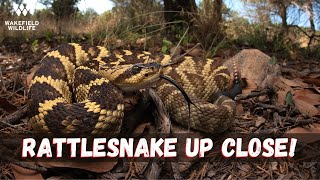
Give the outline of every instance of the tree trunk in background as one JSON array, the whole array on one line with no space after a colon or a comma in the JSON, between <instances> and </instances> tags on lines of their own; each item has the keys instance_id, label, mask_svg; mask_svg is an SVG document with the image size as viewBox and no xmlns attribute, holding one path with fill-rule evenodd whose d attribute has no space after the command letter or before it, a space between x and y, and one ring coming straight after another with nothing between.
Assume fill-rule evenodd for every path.
<instances>
[{"instance_id":1,"label":"tree trunk in background","mask_svg":"<svg viewBox=\"0 0 320 180\"><path fill-rule=\"evenodd\" d=\"M309 16L310 28L312 33L309 40L308 45L308 49L310 48L310 44L311 45L316 32L315 28L314 19L313 4L313 0L307 0L307 7L306 11L308 12L309 10Z\"/></svg>"},{"instance_id":2,"label":"tree trunk in background","mask_svg":"<svg viewBox=\"0 0 320 180\"><path fill-rule=\"evenodd\" d=\"M222 27L222 20L223 22L222 15L223 1L221 0L214 0L213 5L213 19L211 33L213 33L214 37L214 39L220 42L223 38L224 35L223 35L221 27Z\"/></svg>"},{"instance_id":3,"label":"tree trunk in background","mask_svg":"<svg viewBox=\"0 0 320 180\"><path fill-rule=\"evenodd\" d=\"M195 32L197 39L205 49L211 49L217 45L224 39L225 35L223 29L222 31L223 19L222 15L223 13L224 7L223 0L202 0L201 6L199 10L202 16L197 17L196 21L195 23L197 28Z\"/></svg>"},{"instance_id":4,"label":"tree trunk in background","mask_svg":"<svg viewBox=\"0 0 320 180\"><path fill-rule=\"evenodd\" d=\"M52 12L54 13L56 20L56 21L58 28L58 34L60 34L62 33L63 23L69 21L71 21L70 20L72 16L73 15L78 12L78 9L76 5L79 0L53 0L51 5L52 7ZM66 20L68 21L65 21Z\"/></svg>"},{"instance_id":5,"label":"tree trunk in background","mask_svg":"<svg viewBox=\"0 0 320 180\"><path fill-rule=\"evenodd\" d=\"M195 0L164 0L164 15L166 22L170 22L180 20L185 21L189 24L191 24L192 16L192 14L187 14L190 13L195 13L197 8L196 5ZM176 12L169 12L171 11L178 11ZM181 12L185 12L186 13L181 13Z\"/></svg>"},{"instance_id":6,"label":"tree trunk in background","mask_svg":"<svg viewBox=\"0 0 320 180\"><path fill-rule=\"evenodd\" d=\"M287 30L288 30L287 19L287 7L285 1L287 0L279 0L281 1L277 1L275 2L276 6L278 3L279 13L279 14L281 18L282 24L281 23L282 27L282 33L285 34L286 34Z\"/></svg>"},{"instance_id":7,"label":"tree trunk in background","mask_svg":"<svg viewBox=\"0 0 320 180\"><path fill-rule=\"evenodd\" d=\"M192 21L197 11L195 0L164 0L164 17L166 22L169 23L169 22L182 21L184 22L178 22L176 24L172 25L173 24L169 25L168 26L172 27L167 29L167 34L171 35L175 35L184 31L187 27L185 23L182 23L185 22L187 23L189 27L192 27L193 22ZM174 38L175 37L170 38L169 36L169 39L173 40Z\"/></svg>"},{"instance_id":8,"label":"tree trunk in background","mask_svg":"<svg viewBox=\"0 0 320 180\"><path fill-rule=\"evenodd\" d=\"M214 6L213 17L217 18L216 19L215 23L214 21L215 26L219 27L219 30L221 25L222 19L222 8L223 4L222 0L214 0L214 4L213 4Z\"/></svg>"},{"instance_id":9,"label":"tree trunk in background","mask_svg":"<svg viewBox=\"0 0 320 180\"><path fill-rule=\"evenodd\" d=\"M286 34L287 30L288 30L287 17L287 12L286 12L288 7L290 3L289 1L285 0L269 0L269 1L275 8L276 6L279 12L278 13L279 17L280 15L281 21L281 32L282 30L281 34L282 34L281 36L285 34Z\"/></svg>"}]
</instances>

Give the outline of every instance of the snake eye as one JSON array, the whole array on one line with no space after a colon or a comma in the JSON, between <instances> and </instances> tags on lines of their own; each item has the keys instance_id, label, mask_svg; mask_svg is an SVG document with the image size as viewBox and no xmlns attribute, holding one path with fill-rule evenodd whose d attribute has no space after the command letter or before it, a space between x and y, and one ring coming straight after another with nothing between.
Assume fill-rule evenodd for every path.
<instances>
[{"instance_id":1,"label":"snake eye","mask_svg":"<svg viewBox=\"0 0 320 180\"><path fill-rule=\"evenodd\" d=\"M138 66L133 66L131 70L132 73L135 74L141 73L140 72L142 68Z\"/></svg>"}]
</instances>

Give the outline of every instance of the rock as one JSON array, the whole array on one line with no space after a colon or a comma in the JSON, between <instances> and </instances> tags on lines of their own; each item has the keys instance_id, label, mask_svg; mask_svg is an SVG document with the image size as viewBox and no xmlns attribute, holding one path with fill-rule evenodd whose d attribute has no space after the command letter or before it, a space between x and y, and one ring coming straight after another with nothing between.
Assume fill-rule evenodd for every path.
<instances>
[{"instance_id":1,"label":"rock","mask_svg":"<svg viewBox=\"0 0 320 180\"><path fill-rule=\"evenodd\" d=\"M234 66L232 61L235 60L238 72L241 74L241 78L245 78L248 84L246 88L243 89L243 93L248 93L253 90L260 89L264 89L268 87L272 87L272 82L281 75L280 66L277 64L271 64L271 57L256 49L246 49L241 51L237 54L231 58L225 61L224 65L228 67L232 71Z\"/></svg>"}]
</instances>

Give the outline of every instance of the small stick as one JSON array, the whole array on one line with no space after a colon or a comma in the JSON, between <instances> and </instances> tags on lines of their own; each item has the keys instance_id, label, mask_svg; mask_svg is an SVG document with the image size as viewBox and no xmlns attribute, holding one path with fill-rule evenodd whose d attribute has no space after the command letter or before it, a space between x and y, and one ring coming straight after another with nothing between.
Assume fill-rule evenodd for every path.
<instances>
[{"instance_id":1,"label":"small stick","mask_svg":"<svg viewBox=\"0 0 320 180\"><path fill-rule=\"evenodd\" d=\"M171 127L171 123L169 117L169 115L162 101L155 91L152 89L148 89L148 93L154 102L156 107L156 110L154 110L153 114L155 118L155 122L157 130L158 133L165 134L167 137L170 133ZM163 164L164 164L164 160L160 158L155 158L151 160L150 160L148 164L145 168L142 173L146 179L158 179L162 170Z\"/></svg>"},{"instance_id":2,"label":"small stick","mask_svg":"<svg viewBox=\"0 0 320 180\"><path fill-rule=\"evenodd\" d=\"M11 125L16 123L20 121L19 120L25 116L26 116L27 112L27 108L25 105L23 108L5 117L1 119L0 120L2 122L7 124L11 124Z\"/></svg>"},{"instance_id":3,"label":"small stick","mask_svg":"<svg viewBox=\"0 0 320 180\"><path fill-rule=\"evenodd\" d=\"M4 122L0 120L0 128L1 126L4 127L8 127L15 128L14 125Z\"/></svg>"},{"instance_id":4,"label":"small stick","mask_svg":"<svg viewBox=\"0 0 320 180\"><path fill-rule=\"evenodd\" d=\"M297 119L288 117L286 120L286 122L292 123L293 124L297 126L304 125L309 125L316 122L320 122L320 119L316 118L306 119Z\"/></svg>"},{"instance_id":5,"label":"small stick","mask_svg":"<svg viewBox=\"0 0 320 180\"><path fill-rule=\"evenodd\" d=\"M285 111L285 108L283 108L273 105L266 104L260 103L256 103L256 105L262 107L262 108L271 109L275 110L279 112Z\"/></svg>"},{"instance_id":6,"label":"small stick","mask_svg":"<svg viewBox=\"0 0 320 180\"><path fill-rule=\"evenodd\" d=\"M28 163L26 162L22 162L15 160L11 155L9 158L8 154L13 154L8 152L11 152L9 151L13 152L12 151L7 148L6 147L2 147L0 150L0 154L1 154L0 160L4 161L9 162L18 166L28 169L33 170L39 172L45 172L48 170L44 167L36 166Z\"/></svg>"},{"instance_id":7,"label":"small stick","mask_svg":"<svg viewBox=\"0 0 320 180\"><path fill-rule=\"evenodd\" d=\"M163 65L163 67L169 66L175 64L179 62L178 60L185 56L186 55L190 52L195 48L199 46L201 44L199 43L198 43L190 49L185 53L176 58L175 58L172 60L173 62Z\"/></svg>"},{"instance_id":8,"label":"small stick","mask_svg":"<svg viewBox=\"0 0 320 180\"><path fill-rule=\"evenodd\" d=\"M157 118L156 117L157 123L157 127L159 131L160 129L160 133L170 133L171 125L170 118L169 120L169 115L162 101L155 91L153 89L149 89L148 93L156 105L157 111L154 112Z\"/></svg>"},{"instance_id":9,"label":"small stick","mask_svg":"<svg viewBox=\"0 0 320 180\"><path fill-rule=\"evenodd\" d=\"M4 80L1 67L0 68L0 80L2 84L2 88L5 92L6 90L5 84Z\"/></svg>"},{"instance_id":10,"label":"small stick","mask_svg":"<svg viewBox=\"0 0 320 180\"><path fill-rule=\"evenodd\" d=\"M264 89L266 90L256 92L252 92L248 94L240 94L235 97L235 99L236 101L248 99L254 97L258 97L266 94L271 92L271 90L269 89Z\"/></svg>"}]
</instances>

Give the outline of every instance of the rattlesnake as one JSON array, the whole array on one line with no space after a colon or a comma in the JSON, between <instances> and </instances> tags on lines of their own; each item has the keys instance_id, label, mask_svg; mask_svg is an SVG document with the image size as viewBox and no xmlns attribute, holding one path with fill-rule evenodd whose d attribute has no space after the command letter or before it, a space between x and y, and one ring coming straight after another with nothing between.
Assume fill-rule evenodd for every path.
<instances>
[{"instance_id":1,"label":"rattlesnake","mask_svg":"<svg viewBox=\"0 0 320 180\"><path fill-rule=\"evenodd\" d=\"M207 133L218 133L226 130L231 124L234 118L235 102L224 95L214 98L217 93L224 91L231 78L228 69L212 59L203 59L186 56L182 57L179 62L170 64L173 58L169 55L159 54L154 54L144 51L115 50L110 52L106 48L99 46L90 46L71 43L61 46L50 52L43 58L39 69L34 75L28 95L28 112L33 129L38 132L61 133L81 133L92 134L104 132L113 133L119 133L124 113L124 97L122 92L128 92L155 86L156 91L164 103L172 119L184 126ZM161 80L161 76L169 77L181 85L190 98L193 104L189 109L184 96L173 84ZM213 103L208 102L215 98Z\"/></svg>"}]
</instances>

